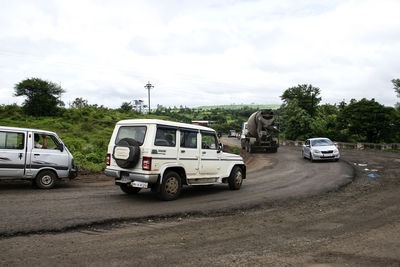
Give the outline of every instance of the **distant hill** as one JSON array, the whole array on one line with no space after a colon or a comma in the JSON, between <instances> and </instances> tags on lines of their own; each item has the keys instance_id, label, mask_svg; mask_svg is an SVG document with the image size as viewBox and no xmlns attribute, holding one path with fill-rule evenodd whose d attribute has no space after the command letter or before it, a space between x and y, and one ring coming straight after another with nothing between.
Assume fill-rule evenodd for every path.
<instances>
[{"instance_id":1,"label":"distant hill","mask_svg":"<svg viewBox=\"0 0 400 267\"><path fill-rule=\"evenodd\" d=\"M242 109L240 108L248 107L254 109L277 109L282 105L278 104L234 104L230 105L221 105L205 106L201 106L194 109L200 109L207 110L220 108L225 109Z\"/></svg>"}]
</instances>

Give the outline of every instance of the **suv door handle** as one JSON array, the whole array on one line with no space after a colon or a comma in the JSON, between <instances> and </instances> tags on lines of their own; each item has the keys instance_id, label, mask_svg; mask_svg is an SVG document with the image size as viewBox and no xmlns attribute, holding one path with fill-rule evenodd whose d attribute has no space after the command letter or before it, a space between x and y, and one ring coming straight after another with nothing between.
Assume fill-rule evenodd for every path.
<instances>
[{"instance_id":1,"label":"suv door handle","mask_svg":"<svg viewBox=\"0 0 400 267\"><path fill-rule=\"evenodd\" d=\"M34 154L34 156L40 156L40 154Z\"/></svg>"},{"instance_id":2,"label":"suv door handle","mask_svg":"<svg viewBox=\"0 0 400 267\"><path fill-rule=\"evenodd\" d=\"M206 154L205 150L204 152L203 150L202 154Z\"/></svg>"},{"instance_id":3,"label":"suv door handle","mask_svg":"<svg viewBox=\"0 0 400 267\"><path fill-rule=\"evenodd\" d=\"M185 153L185 150L181 150L181 153Z\"/></svg>"}]
</instances>

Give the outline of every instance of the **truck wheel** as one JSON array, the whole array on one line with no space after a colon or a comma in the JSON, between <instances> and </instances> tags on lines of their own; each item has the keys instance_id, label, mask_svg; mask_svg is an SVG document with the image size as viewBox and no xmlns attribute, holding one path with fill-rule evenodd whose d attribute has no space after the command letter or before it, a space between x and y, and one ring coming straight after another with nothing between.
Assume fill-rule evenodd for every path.
<instances>
[{"instance_id":1,"label":"truck wheel","mask_svg":"<svg viewBox=\"0 0 400 267\"><path fill-rule=\"evenodd\" d=\"M243 175L242 170L240 167L236 166L237 167L234 167L228 179L229 189L234 190L239 190L241 187L243 179Z\"/></svg>"},{"instance_id":2,"label":"truck wheel","mask_svg":"<svg viewBox=\"0 0 400 267\"><path fill-rule=\"evenodd\" d=\"M136 140L129 138L123 138L118 142L114 148L113 153L112 155L116 162L119 167L124 168L132 168L138 163L140 156L140 149L139 144ZM128 153L126 158L122 159L120 158L116 158L116 151L119 147L124 148L129 150L129 153Z\"/></svg>"},{"instance_id":3,"label":"truck wheel","mask_svg":"<svg viewBox=\"0 0 400 267\"><path fill-rule=\"evenodd\" d=\"M180 194L182 185L181 178L178 173L171 171L167 173L166 173L160 186L160 190L158 194L159 198L163 200L168 201L177 199Z\"/></svg>"},{"instance_id":4,"label":"truck wheel","mask_svg":"<svg viewBox=\"0 0 400 267\"><path fill-rule=\"evenodd\" d=\"M246 144L246 150L248 153L252 153L251 145L248 141Z\"/></svg>"},{"instance_id":5,"label":"truck wheel","mask_svg":"<svg viewBox=\"0 0 400 267\"><path fill-rule=\"evenodd\" d=\"M52 171L46 170L41 172L36 176L35 180L36 186L42 189L50 189L54 187L57 181L57 177L55 173Z\"/></svg>"},{"instance_id":6,"label":"truck wheel","mask_svg":"<svg viewBox=\"0 0 400 267\"><path fill-rule=\"evenodd\" d=\"M120 187L123 192L127 194L135 194L139 193L140 190L141 192L141 188L131 187L130 187L126 184L120 184Z\"/></svg>"}]
</instances>

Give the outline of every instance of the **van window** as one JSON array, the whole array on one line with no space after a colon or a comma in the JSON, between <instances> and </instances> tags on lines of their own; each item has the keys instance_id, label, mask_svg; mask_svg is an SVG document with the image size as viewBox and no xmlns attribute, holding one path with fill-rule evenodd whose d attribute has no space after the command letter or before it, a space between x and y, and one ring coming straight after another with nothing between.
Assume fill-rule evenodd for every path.
<instances>
[{"instance_id":1,"label":"van window","mask_svg":"<svg viewBox=\"0 0 400 267\"><path fill-rule=\"evenodd\" d=\"M215 134L210 133L202 132L202 149L209 149L216 150L217 148L217 139Z\"/></svg>"},{"instance_id":2,"label":"van window","mask_svg":"<svg viewBox=\"0 0 400 267\"><path fill-rule=\"evenodd\" d=\"M24 142L25 138L25 134L23 133L4 132L0 132L0 149L21 149L21 150L25 148Z\"/></svg>"},{"instance_id":3,"label":"van window","mask_svg":"<svg viewBox=\"0 0 400 267\"><path fill-rule=\"evenodd\" d=\"M53 136L52 135L48 135L46 136L47 148L50 149L58 149L58 145L60 144L58 140Z\"/></svg>"},{"instance_id":4,"label":"van window","mask_svg":"<svg viewBox=\"0 0 400 267\"><path fill-rule=\"evenodd\" d=\"M157 128L156 136L154 145L155 144L157 146L162 146L175 147L176 145L176 129L162 128Z\"/></svg>"},{"instance_id":5,"label":"van window","mask_svg":"<svg viewBox=\"0 0 400 267\"><path fill-rule=\"evenodd\" d=\"M189 131L182 131L181 129L181 140L180 145L181 147L190 148L197 148L197 132Z\"/></svg>"},{"instance_id":6,"label":"van window","mask_svg":"<svg viewBox=\"0 0 400 267\"><path fill-rule=\"evenodd\" d=\"M119 129L117 136L115 140L115 144L117 144L121 139L126 138L130 138L135 140L141 145L143 144L146 132L147 127L143 126L121 126Z\"/></svg>"}]
</instances>

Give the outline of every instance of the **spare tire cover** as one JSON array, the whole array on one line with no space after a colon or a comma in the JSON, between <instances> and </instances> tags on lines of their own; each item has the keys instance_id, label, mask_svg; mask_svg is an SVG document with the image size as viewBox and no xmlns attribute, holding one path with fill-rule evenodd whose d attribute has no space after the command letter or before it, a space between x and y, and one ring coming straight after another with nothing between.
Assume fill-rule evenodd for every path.
<instances>
[{"instance_id":1,"label":"spare tire cover","mask_svg":"<svg viewBox=\"0 0 400 267\"><path fill-rule=\"evenodd\" d=\"M139 144L136 140L129 138L122 138L116 145L113 150L113 154L112 155L116 162L119 167L124 168L132 168L138 163L140 156L140 149Z\"/></svg>"}]
</instances>

